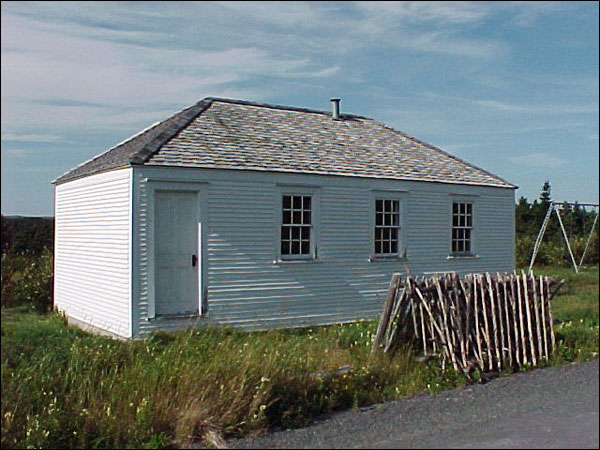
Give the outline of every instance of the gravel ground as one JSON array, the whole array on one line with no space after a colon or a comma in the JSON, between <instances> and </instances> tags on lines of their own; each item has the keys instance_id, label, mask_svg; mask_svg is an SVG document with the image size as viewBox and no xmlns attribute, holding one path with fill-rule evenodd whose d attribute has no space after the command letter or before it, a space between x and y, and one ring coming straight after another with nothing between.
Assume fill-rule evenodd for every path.
<instances>
[{"instance_id":1,"label":"gravel ground","mask_svg":"<svg viewBox=\"0 0 600 450\"><path fill-rule=\"evenodd\" d=\"M476 385L432 395L423 395L402 401L392 402L336 413L320 419L307 428L275 432L260 437L228 441L231 448L599 448L599 368L597 359L590 362L557 368L542 369L497 379L482 385Z\"/></svg>"}]
</instances>

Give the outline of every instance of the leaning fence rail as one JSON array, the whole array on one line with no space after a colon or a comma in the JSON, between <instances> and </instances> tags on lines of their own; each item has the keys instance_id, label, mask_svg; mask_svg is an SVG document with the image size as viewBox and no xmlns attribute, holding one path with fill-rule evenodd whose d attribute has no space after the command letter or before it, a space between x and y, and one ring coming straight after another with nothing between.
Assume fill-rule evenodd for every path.
<instances>
[{"instance_id":1,"label":"leaning fence rail","mask_svg":"<svg viewBox=\"0 0 600 450\"><path fill-rule=\"evenodd\" d=\"M373 352L380 349L388 353L399 341L416 340L424 355L440 357L443 366L449 364L468 375L476 369L482 372L498 371L508 367L517 368L527 365L535 366L543 360L548 360L556 346L551 304L551 300L563 283L549 277L515 272L511 274L470 274L461 279L456 273L428 278L407 276L403 281L400 274L393 274L384 308L372 347Z\"/></svg>"}]
</instances>

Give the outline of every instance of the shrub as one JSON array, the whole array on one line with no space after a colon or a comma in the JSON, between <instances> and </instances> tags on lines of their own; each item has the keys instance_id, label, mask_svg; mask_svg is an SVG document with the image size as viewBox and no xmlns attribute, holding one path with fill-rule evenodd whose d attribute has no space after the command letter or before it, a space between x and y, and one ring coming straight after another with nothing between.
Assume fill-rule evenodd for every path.
<instances>
[{"instance_id":1,"label":"shrub","mask_svg":"<svg viewBox=\"0 0 600 450\"><path fill-rule=\"evenodd\" d=\"M570 264L570 258L564 242L560 241L542 241L538 250L535 262L537 266L565 266ZM516 237L515 255L517 267L528 267L532 254L535 242L535 238L527 235Z\"/></svg>"},{"instance_id":2,"label":"shrub","mask_svg":"<svg viewBox=\"0 0 600 450\"><path fill-rule=\"evenodd\" d=\"M17 254L3 253L1 263L1 300L2 306L28 305L33 309L40 312L46 311L50 308L51 286L51 267L52 255L50 250L46 249L41 254L21 253Z\"/></svg>"},{"instance_id":3,"label":"shrub","mask_svg":"<svg viewBox=\"0 0 600 450\"><path fill-rule=\"evenodd\" d=\"M516 237L515 254L516 263L517 267L527 267L529 264L535 241L535 239L526 235Z\"/></svg>"}]
</instances>

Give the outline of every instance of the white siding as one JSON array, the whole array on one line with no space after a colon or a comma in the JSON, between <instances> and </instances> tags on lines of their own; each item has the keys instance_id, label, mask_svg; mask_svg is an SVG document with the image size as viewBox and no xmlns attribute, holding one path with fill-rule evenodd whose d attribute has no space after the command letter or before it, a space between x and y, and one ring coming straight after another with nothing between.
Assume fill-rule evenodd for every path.
<instances>
[{"instance_id":1,"label":"white siding","mask_svg":"<svg viewBox=\"0 0 600 450\"><path fill-rule=\"evenodd\" d=\"M131 169L122 169L90 176L58 185L55 191L55 228L54 295L55 306L69 317L102 330L127 338L131 336Z\"/></svg>"},{"instance_id":2,"label":"white siding","mask_svg":"<svg viewBox=\"0 0 600 450\"><path fill-rule=\"evenodd\" d=\"M205 274L208 297L208 313L196 320L201 324L220 324L253 328L322 324L374 317L379 314L392 273L410 271L414 274L451 271L463 273L485 271L512 271L514 266L514 190L510 189L435 183L237 171L142 167L134 169L135 203L139 205L134 221L135 250L134 285L134 337L158 329L172 329L195 323L194 319L148 319L149 306L152 302L152 274L148 269L153 239L151 223L153 215L147 180L203 182L206 215L203 226L206 249ZM319 191L320 205L317 242L318 262L276 262L278 241L278 208L282 207L279 194L281 185L302 185ZM393 261L370 261L372 242L372 195L374 190L400 191L405 205L403 224L406 238L407 258ZM449 258L451 227L451 204L455 196L469 195L476 205L476 258Z\"/></svg>"}]
</instances>

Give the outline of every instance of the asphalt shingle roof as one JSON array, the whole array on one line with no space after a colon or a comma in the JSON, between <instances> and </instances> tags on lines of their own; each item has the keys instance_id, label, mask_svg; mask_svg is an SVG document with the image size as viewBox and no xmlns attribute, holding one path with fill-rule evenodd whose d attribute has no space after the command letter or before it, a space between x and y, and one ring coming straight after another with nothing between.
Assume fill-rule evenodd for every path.
<instances>
[{"instance_id":1,"label":"asphalt shingle roof","mask_svg":"<svg viewBox=\"0 0 600 450\"><path fill-rule=\"evenodd\" d=\"M516 186L490 173L437 148L369 118L342 113L339 120L334 120L329 112L216 98L207 98L159 123L119 145L68 172L53 182L60 183L101 171L132 165L189 167L305 173L483 185L512 188Z\"/></svg>"}]
</instances>

